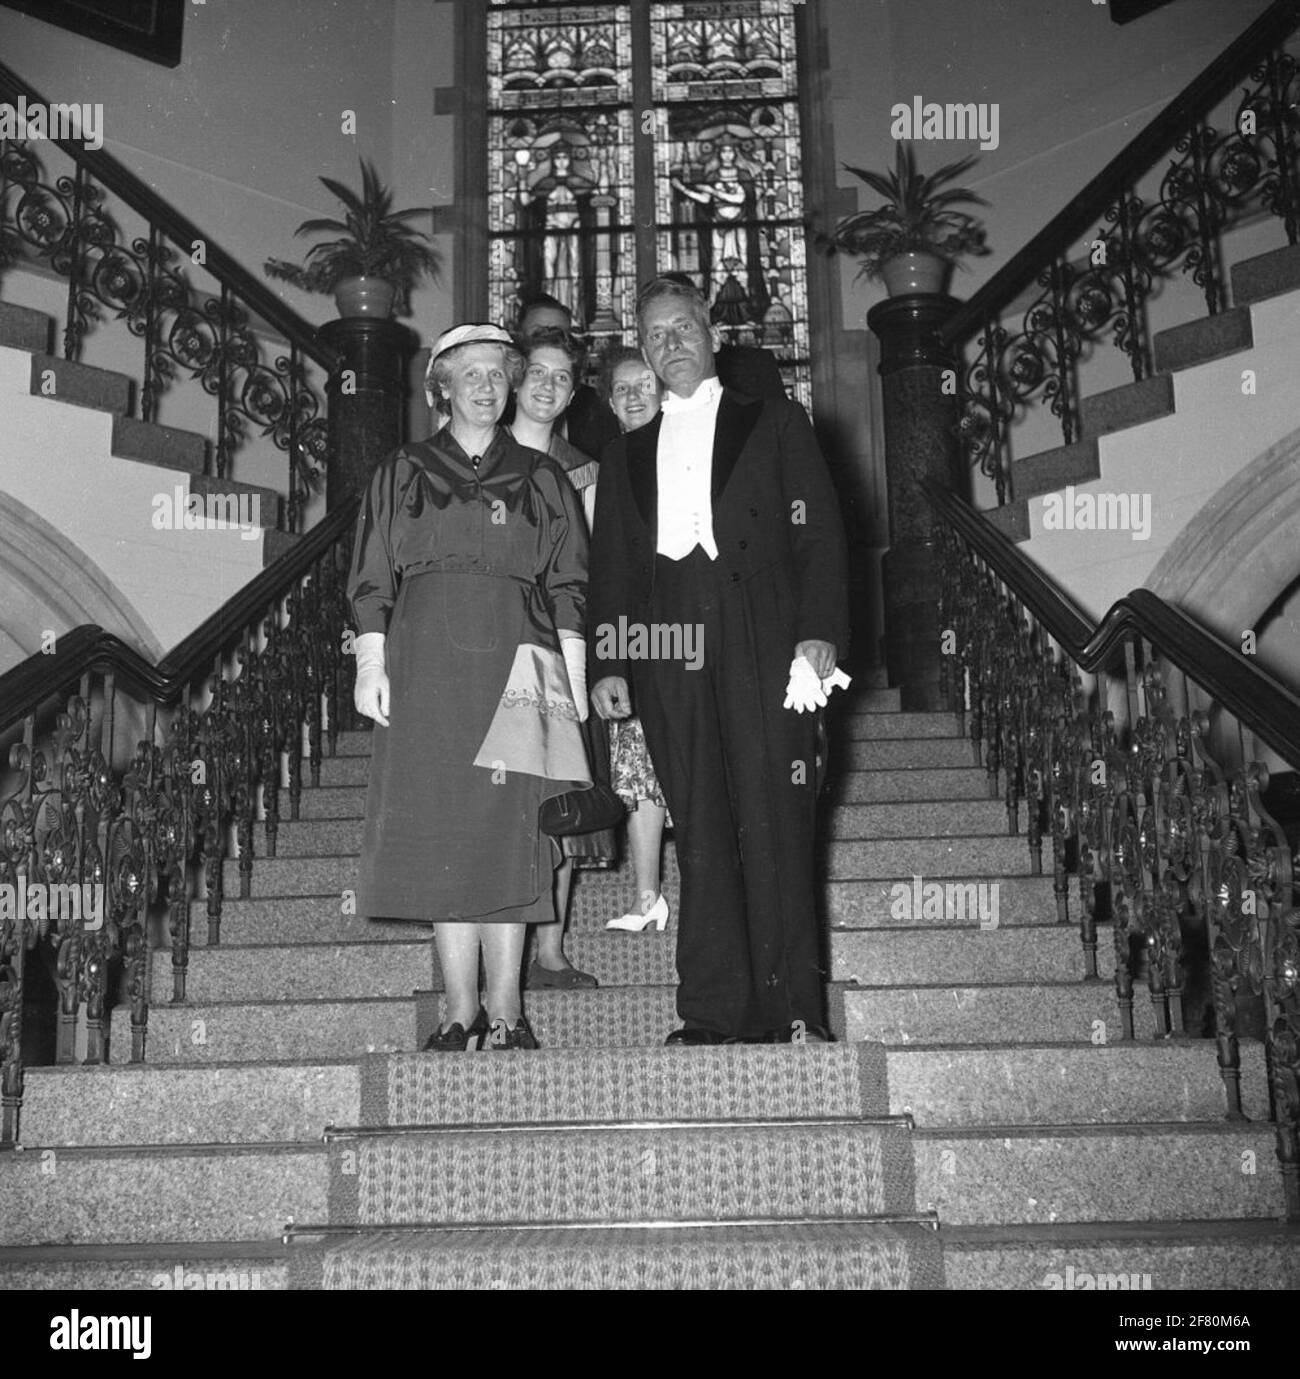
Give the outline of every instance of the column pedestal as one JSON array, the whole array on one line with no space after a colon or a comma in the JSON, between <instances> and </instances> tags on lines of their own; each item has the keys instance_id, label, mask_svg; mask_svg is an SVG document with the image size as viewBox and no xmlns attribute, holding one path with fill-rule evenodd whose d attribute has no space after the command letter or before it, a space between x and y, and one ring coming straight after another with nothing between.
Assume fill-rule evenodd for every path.
<instances>
[{"instance_id":1,"label":"column pedestal","mask_svg":"<svg viewBox=\"0 0 1300 1379\"><path fill-rule=\"evenodd\" d=\"M330 457L325 488L328 511L365 489L377 464L405 439L406 362L417 344L409 329L390 319L353 317L333 320L321 327L321 335L340 356L340 365L327 384Z\"/></svg>"},{"instance_id":2,"label":"column pedestal","mask_svg":"<svg viewBox=\"0 0 1300 1379\"><path fill-rule=\"evenodd\" d=\"M955 298L938 294L914 294L887 299L868 312L867 323L880 339L890 543L882 564L886 662L889 686L900 688L903 710L920 711L948 708L939 691L942 629L938 619L939 567L933 544L931 511L915 482L925 476L950 489L959 485L958 401L954 384L956 363L936 332L960 304Z\"/></svg>"}]
</instances>

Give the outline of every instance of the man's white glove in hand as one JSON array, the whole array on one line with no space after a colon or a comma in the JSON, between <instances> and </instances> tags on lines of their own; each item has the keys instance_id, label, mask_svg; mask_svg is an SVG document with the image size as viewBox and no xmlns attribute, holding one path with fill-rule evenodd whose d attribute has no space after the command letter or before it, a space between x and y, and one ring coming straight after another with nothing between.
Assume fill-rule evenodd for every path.
<instances>
[{"instance_id":1,"label":"man's white glove in hand","mask_svg":"<svg viewBox=\"0 0 1300 1379\"><path fill-rule=\"evenodd\" d=\"M388 715L390 704L390 680L385 668L385 653L386 633L373 632L359 635L353 640L357 664L354 692L354 704L357 712L384 726L389 726Z\"/></svg>"},{"instance_id":2,"label":"man's white glove in hand","mask_svg":"<svg viewBox=\"0 0 1300 1379\"><path fill-rule=\"evenodd\" d=\"M822 680L805 657L799 655L792 662L783 708L799 712L812 711L827 704L829 693L835 688L848 688L852 680L837 666L829 676Z\"/></svg>"},{"instance_id":3,"label":"man's white glove in hand","mask_svg":"<svg viewBox=\"0 0 1300 1379\"><path fill-rule=\"evenodd\" d=\"M572 695L579 721L583 722L587 721L590 711L587 688L586 661L586 640L580 636L567 636L561 635L561 648L567 671Z\"/></svg>"}]
</instances>

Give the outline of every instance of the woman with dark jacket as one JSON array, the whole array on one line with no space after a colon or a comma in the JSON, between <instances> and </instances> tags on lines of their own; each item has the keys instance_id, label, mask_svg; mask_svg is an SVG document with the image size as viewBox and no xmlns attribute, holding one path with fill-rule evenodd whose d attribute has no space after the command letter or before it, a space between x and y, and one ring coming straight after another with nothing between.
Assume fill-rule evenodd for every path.
<instances>
[{"instance_id":1,"label":"woman with dark jacket","mask_svg":"<svg viewBox=\"0 0 1300 1379\"><path fill-rule=\"evenodd\" d=\"M520 971L527 923L552 921L552 881L560 849L538 826L542 801L591 782L570 682L583 668L587 538L577 495L556 461L520 444L498 423L523 362L506 331L491 325L463 325L442 334L431 356L426 386L450 421L429 440L403 447L378 467L362 503L348 592L358 627L355 706L376 722L358 888L358 911L375 918L432 922L445 990L444 1020L425 1047L445 1052L478 1045L486 1033L490 1048L534 1048L538 1045L522 1010ZM480 1002L479 956L487 983Z\"/></svg>"}]
</instances>

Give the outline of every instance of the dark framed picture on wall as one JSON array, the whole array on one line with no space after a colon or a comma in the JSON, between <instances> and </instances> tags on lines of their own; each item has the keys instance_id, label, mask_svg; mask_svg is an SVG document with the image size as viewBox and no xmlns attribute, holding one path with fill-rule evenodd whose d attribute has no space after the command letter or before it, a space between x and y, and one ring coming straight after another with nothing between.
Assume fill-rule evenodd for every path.
<instances>
[{"instance_id":1,"label":"dark framed picture on wall","mask_svg":"<svg viewBox=\"0 0 1300 1379\"><path fill-rule=\"evenodd\" d=\"M177 67L181 58L183 17L187 0L0 0L1 5L66 29L90 39L117 47L144 59L169 67Z\"/></svg>"}]
</instances>

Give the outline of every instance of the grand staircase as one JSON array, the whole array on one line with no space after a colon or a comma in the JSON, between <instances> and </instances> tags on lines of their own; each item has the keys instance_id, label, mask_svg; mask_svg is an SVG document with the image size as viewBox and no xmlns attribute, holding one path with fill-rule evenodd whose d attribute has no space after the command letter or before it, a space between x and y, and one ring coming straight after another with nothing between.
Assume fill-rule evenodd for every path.
<instances>
[{"instance_id":1,"label":"grand staircase","mask_svg":"<svg viewBox=\"0 0 1300 1379\"><path fill-rule=\"evenodd\" d=\"M1056 923L1051 878L1036 877L953 714L901 714L895 690L866 689L841 706L824 829L833 1045L664 1050L662 1036L673 1024L673 934L609 934L602 924L632 901L627 870L579 874L567 951L602 980L599 991L529 993L527 1007L544 1048L535 1053L414 1054L439 1017L440 979L428 933L358 919L351 904L369 736L346 732L269 860L259 836L250 898L225 901L219 944L191 950L187 1002L173 1005L170 953L154 950L146 1063L129 1065L129 1012L114 1011L109 1066L29 1068L18 1152L0 1156L0 1286L124 1288L1294 1288L1300 1281L1300 1232L1286 1225L1260 1045L1242 1041L1245 1122L1227 1122L1212 1040L1153 1040L1154 1020L1139 988L1136 1041L1120 1040L1108 933L1099 944L1100 981L1087 982L1077 928ZM974 884L984 910L912 904L933 882ZM675 906L678 881L671 839L665 847L666 891ZM230 862L225 892L239 894L238 862Z\"/></svg>"}]
</instances>

